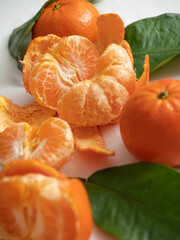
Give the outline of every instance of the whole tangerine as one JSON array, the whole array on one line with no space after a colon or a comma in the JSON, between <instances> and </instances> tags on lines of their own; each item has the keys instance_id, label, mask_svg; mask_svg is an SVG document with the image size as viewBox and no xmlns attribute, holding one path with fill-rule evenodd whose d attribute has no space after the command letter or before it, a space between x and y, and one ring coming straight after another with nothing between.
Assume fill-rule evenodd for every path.
<instances>
[{"instance_id":1,"label":"whole tangerine","mask_svg":"<svg viewBox=\"0 0 180 240\"><path fill-rule=\"evenodd\" d=\"M59 0L52 3L45 7L40 17L36 23L33 29L32 34L33 38L40 36L44 36L51 33L61 37L65 36L76 35L84 36L94 43L97 39L97 24L96 24L99 13L95 6L89 2L85 0Z\"/></svg>"},{"instance_id":2,"label":"whole tangerine","mask_svg":"<svg viewBox=\"0 0 180 240\"><path fill-rule=\"evenodd\" d=\"M154 81L141 88L132 95L127 102L122 112L120 122L121 135L125 145L132 155L134 155L138 160L143 161L165 164L171 166L175 166L180 165L180 90L180 81L173 79L164 79L162 80Z\"/></svg>"}]
</instances>

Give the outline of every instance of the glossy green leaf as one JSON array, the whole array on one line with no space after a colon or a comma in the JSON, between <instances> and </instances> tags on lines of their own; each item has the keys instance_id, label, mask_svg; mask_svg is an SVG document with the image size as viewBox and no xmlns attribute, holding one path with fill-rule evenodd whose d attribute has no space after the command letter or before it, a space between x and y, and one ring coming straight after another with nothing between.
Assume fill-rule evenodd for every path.
<instances>
[{"instance_id":1,"label":"glossy green leaf","mask_svg":"<svg viewBox=\"0 0 180 240\"><path fill-rule=\"evenodd\" d=\"M39 18L40 17L43 10L47 5L57 0L50 0L46 2L33 18L28 21L19 27L13 30L10 36L8 44L9 51L12 56L13 57L17 60L18 68L21 69L22 69L22 65L19 61L23 59L25 53L28 45L32 38L31 35L31 31L35 23Z\"/></svg>"},{"instance_id":2,"label":"glossy green leaf","mask_svg":"<svg viewBox=\"0 0 180 240\"><path fill-rule=\"evenodd\" d=\"M107 232L123 240L180 240L180 174L173 169L165 166L148 163L136 163L132 164L108 169L97 172L87 179L87 181L83 181L88 192L92 208L95 223L101 228Z\"/></svg>"},{"instance_id":3,"label":"glossy green leaf","mask_svg":"<svg viewBox=\"0 0 180 240\"><path fill-rule=\"evenodd\" d=\"M148 54L150 57L150 70L151 72L163 65L169 61L180 53L180 14L171 13L167 13L156 17L148 18L137 21L127 26L125 30L125 38L129 43L132 49L133 54L135 63L135 67L138 79L140 77L143 71L143 64L145 55Z\"/></svg>"}]
</instances>

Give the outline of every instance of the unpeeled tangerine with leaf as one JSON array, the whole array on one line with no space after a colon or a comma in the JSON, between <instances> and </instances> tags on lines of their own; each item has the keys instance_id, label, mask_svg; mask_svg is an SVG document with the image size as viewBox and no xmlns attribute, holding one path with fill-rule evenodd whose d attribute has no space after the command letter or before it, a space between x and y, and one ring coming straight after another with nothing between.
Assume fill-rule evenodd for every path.
<instances>
[{"instance_id":1,"label":"unpeeled tangerine with leaf","mask_svg":"<svg viewBox=\"0 0 180 240\"><path fill-rule=\"evenodd\" d=\"M120 126L122 138L127 149L140 161L166 164L170 166L176 166L180 165L180 124L179 120L180 116L180 81L173 79L161 79L163 80L154 81L141 88L131 96L122 111L120 122Z\"/></svg>"}]
</instances>

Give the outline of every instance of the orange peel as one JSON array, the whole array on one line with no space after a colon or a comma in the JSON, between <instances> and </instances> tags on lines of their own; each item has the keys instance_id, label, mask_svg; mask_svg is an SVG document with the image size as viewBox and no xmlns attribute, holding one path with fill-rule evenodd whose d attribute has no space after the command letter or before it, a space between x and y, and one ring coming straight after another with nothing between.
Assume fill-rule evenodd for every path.
<instances>
[{"instance_id":1,"label":"orange peel","mask_svg":"<svg viewBox=\"0 0 180 240\"><path fill-rule=\"evenodd\" d=\"M87 193L81 181L75 178L70 179L48 166L34 160L20 160L7 164L0 175L0 190L1 194L0 203L0 239L17 239L21 240L26 239L39 240L37 239L49 240L50 238L55 239L70 240L88 240L92 231L93 224L91 208ZM25 169L23 173L22 164Z\"/></svg>"},{"instance_id":2,"label":"orange peel","mask_svg":"<svg viewBox=\"0 0 180 240\"><path fill-rule=\"evenodd\" d=\"M142 87L148 83L150 75L150 66L149 55L147 55L145 56L144 65L144 70L141 76L138 80L136 86L136 90Z\"/></svg>"},{"instance_id":3,"label":"orange peel","mask_svg":"<svg viewBox=\"0 0 180 240\"><path fill-rule=\"evenodd\" d=\"M56 111L51 109L46 108L36 102L31 103L21 107L19 105L15 104L10 100L4 96L0 96L0 132L1 132L11 125L15 123L23 122L27 122L28 124L35 125L39 125L45 120L56 115Z\"/></svg>"},{"instance_id":4,"label":"orange peel","mask_svg":"<svg viewBox=\"0 0 180 240\"><path fill-rule=\"evenodd\" d=\"M111 156L115 155L115 153L114 151L107 148L106 147L105 141L101 132L98 127L73 127L72 130L74 138L75 145L77 150L85 152L94 152L102 155Z\"/></svg>"},{"instance_id":5,"label":"orange peel","mask_svg":"<svg viewBox=\"0 0 180 240\"><path fill-rule=\"evenodd\" d=\"M101 55L108 46L109 45L113 43L120 44L124 37L125 32L124 23L123 21L118 14L111 13L107 14L102 14L97 18L98 36L98 40L96 44L98 50Z\"/></svg>"}]
</instances>

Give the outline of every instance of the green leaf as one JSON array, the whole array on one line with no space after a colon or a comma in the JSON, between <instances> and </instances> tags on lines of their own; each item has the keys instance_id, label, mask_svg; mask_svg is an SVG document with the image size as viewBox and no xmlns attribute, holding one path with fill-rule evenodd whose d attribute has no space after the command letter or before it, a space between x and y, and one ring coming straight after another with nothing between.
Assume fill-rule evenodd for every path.
<instances>
[{"instance_id":1,"label":"green leaf","mask_svg":"<svg viewBox=\"0 0 180 240\"><path fill-rule=\"evenodd\" d=\"M151 72L168 62L180 53L180 14L171 13L167 13L156 17L148 18L137 21L127 26L125 30L125 38L129 43L132 49L133 54L135 63L135 67L138 79L140 77L143 71L143 64L145 55L148 54L150 57L150 70Z\"/></svg>"},{"instance_id":2,"label":"green leaf","mask_svg":"<svg viewBox=\"0 0 180 240\"><path fill-rule=\"evenodd\" d=\"M123 240L180 240L180 174L173 169L165 166L148 163L136 163L132 164L108 169L97 172L83 182L88 192L92 208L94 220L97 225L107 232Z\"/></svg>"},{"instance_id":3,"label":"green leaf","mask_svg":"<svg viewBox=\"0 0 180 240\"><path fill-rule=\"evenodd\" d=\"M13 30L10 36L8 44L9 51L12 57L13 57L17 60L17 64L19 69L22 69L22 65L19 61L23 59L25 53L28 45L32 38L31 35L31 31L35 23L39 18L40 17L43 10L46 6L55 1L58 1L56 0L49 0L44 4L34 17L19 27Z\"/></svg>"}]
</instances>

